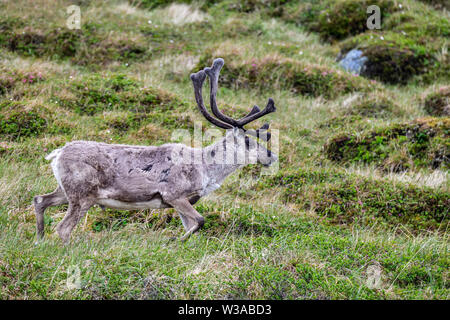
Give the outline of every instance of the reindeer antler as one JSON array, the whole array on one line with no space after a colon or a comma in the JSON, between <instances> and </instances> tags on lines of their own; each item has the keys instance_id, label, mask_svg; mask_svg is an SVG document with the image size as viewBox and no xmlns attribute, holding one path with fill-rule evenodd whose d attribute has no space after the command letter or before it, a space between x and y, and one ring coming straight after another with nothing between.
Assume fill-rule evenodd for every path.
<instances>
[{"instance_id":1,"label":"reindeer antler","mask_svg":"<svg viewBox=\"0 0 450 320\"><path fill-rule=\"evenodd\" d=\"M190 77L193 83L196 101L200 111L206 119L215 125L219 127L225 129L229 129L234 127L230 125L216 119L209 114L204 105L202 95L202 89L203 83L206 77L206 73L202 70L198 72L190 75Z\"/></svg>"},{"instance_id":2,"label":"reindeer antler","mask_svg":"<svg viewBox=\"0 0 450 320\"><path fill-rule=\"evenodd\" d=\"M224 64L224 60L222 58L218 58L213 61L212 67L207 67L203 69L206 74L210 79L210 103L211 109L214 115L219 119L226 123L230 124L234 127L238 127L237 121L221 113L217 106L216 99L217 92L218 86L218 78L221 70Z\"/></svg>"},{"instance_id":3,"label":"reindeer antler","mask_svg":"<svg viewBox=\"0 0 450 320\"><path fill-rule=\"evenodd\" d=\"M268 102L265 108L261 111L259 107L256 104L249 113L244 117L238 120L236 120L222 113L218 108L216 100L218 85L218 80L220 72L224 64L224 60L222 58L214 59L212 66L208 67L203 70L191 75L191 79L194 84L194 88L197 104L201 112L205 117L209 121L217 126L225 129L229 129L234 127L242 129L248 134L262 139L268 141L270 138L270 133L266 132L270 127L267 123L257 130L247 130L243 127L247 124L265 115L276 111L273 99L269 98ZM205 73L210 79L210 106L213 113L217 118L217 119L211 116L206 109L203 103L202 92L202 86L205 79Z\"/></svg>"}]
</instances>

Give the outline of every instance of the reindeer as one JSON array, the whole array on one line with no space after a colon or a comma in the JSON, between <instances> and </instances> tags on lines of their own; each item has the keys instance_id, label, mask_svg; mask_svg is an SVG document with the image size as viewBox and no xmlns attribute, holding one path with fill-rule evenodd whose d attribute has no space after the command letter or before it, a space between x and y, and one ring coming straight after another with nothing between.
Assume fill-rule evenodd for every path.
<instances>
[{"instance_id":1,"label":"reindeer","mask_svg":"<svg viewBox=\"0 0 450 320\"><path fill-rule=\"evenodd\" d=\"M224 64L223 58L215 59L211 68L207 68L191 75L198 108L205 118L214 125L227 131L223 139L204 148L192 148L185 145L172 143L159 146L144 146L109 144L90 141L73 141L50 153L45 159L52 161L51 166L59 187L51 193L34 197L38 240L44 236L44 212L46 208L68 203L67 213L56 229L63 242L67 243L75 226L91 207L97 204L102 207L130 210L145 209L174 208L179 214L186 232L179 240L183 241L203 226L204 218L192 207L200 198L219 188L226 177L239 168L250 163L258 163L268 166L277 160L277 156L248 136L256 136L266 141L270 140L269 125L265 124L259 130L245 130L244 126L257 119L276 110L274 101L270 98L266 107L261 111L257 105L244 117L236 120L220 112L216 102L219 73ZM210 106L215 118L205 108L202 96L202 86L207 75L210 80ZM198 161L186 161L186 159L201 159ZM235 161L239 157L245 161Z\"/></svg>"}]
</instances>

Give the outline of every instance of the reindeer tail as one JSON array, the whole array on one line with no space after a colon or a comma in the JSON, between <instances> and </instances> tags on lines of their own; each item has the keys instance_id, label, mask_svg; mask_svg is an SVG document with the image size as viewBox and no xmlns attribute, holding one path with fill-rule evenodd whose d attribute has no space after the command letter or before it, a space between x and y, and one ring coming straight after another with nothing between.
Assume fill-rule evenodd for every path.
<instances>
[{"instance_id":1,"label":"reindeer tail","mask_svg":"<svg viewBox=\"0 0 450 320\"><path fill-rule=\"evenodd\" d=\"M50 154L45 157L45 159L50 161L51 160L55 158L60 152L63 149L59 148L57 149L56 149L50 153Z\"/></svg>"}]
</instances>

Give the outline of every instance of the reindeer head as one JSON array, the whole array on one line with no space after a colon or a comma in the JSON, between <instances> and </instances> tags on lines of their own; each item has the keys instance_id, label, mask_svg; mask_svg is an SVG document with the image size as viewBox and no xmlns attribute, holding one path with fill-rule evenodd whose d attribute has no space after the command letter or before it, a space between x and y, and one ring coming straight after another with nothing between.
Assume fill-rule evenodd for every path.
<instances>
[{"instance_id":1,"label":"reindeer head","mask_svg":"<svg viewBox=\"0 0 450 320\"><path fill-rule=\"evenodd\" d=\"M277 156L249 136L253 136L264 141L269 141L271 137L270 133L268 132L269 124L265 124L257 130L249 129L245 129L244 126L257 119L265 115L276 111L274 102L270 97L266 106L262 111L256 104L252 109L245 117L237 120L230 117L219 111L216 101L218 82L220 71L224 64L224 60L221 58L213 60L213 65L190 76L193 83L196 101L199 109L203 116L210 122L220 128L226 129L228 131L225 139L227 148L231 147L238 158L246 159L244 163L253 163L258 162L268 167L277 160ZM210 80L210 105L214 118L207 110L203 102L202 93L202 86L207 75Z\"/></svg>"}]
</instances>

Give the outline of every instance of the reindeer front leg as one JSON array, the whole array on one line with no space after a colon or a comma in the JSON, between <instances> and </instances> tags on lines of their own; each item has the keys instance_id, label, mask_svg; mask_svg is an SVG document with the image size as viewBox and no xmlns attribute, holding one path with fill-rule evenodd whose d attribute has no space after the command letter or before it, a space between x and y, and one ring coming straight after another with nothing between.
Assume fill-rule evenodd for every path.
<instances>
[{"instance_id":1,"label":"reindeer front leg","mask_svg":"<svg viewBox=\"0 0 450 320\"><path fill-rule=\"evenodd\" d=\"M168 202L180 215L183 222L183 226L185 227L186 233L179 240L184 241L189 238L190 235L200 229L204 224L204 217L200 215L190 203L188 199L184 198L183 199L179 199Z\"/></svg>"}]
</instances>

